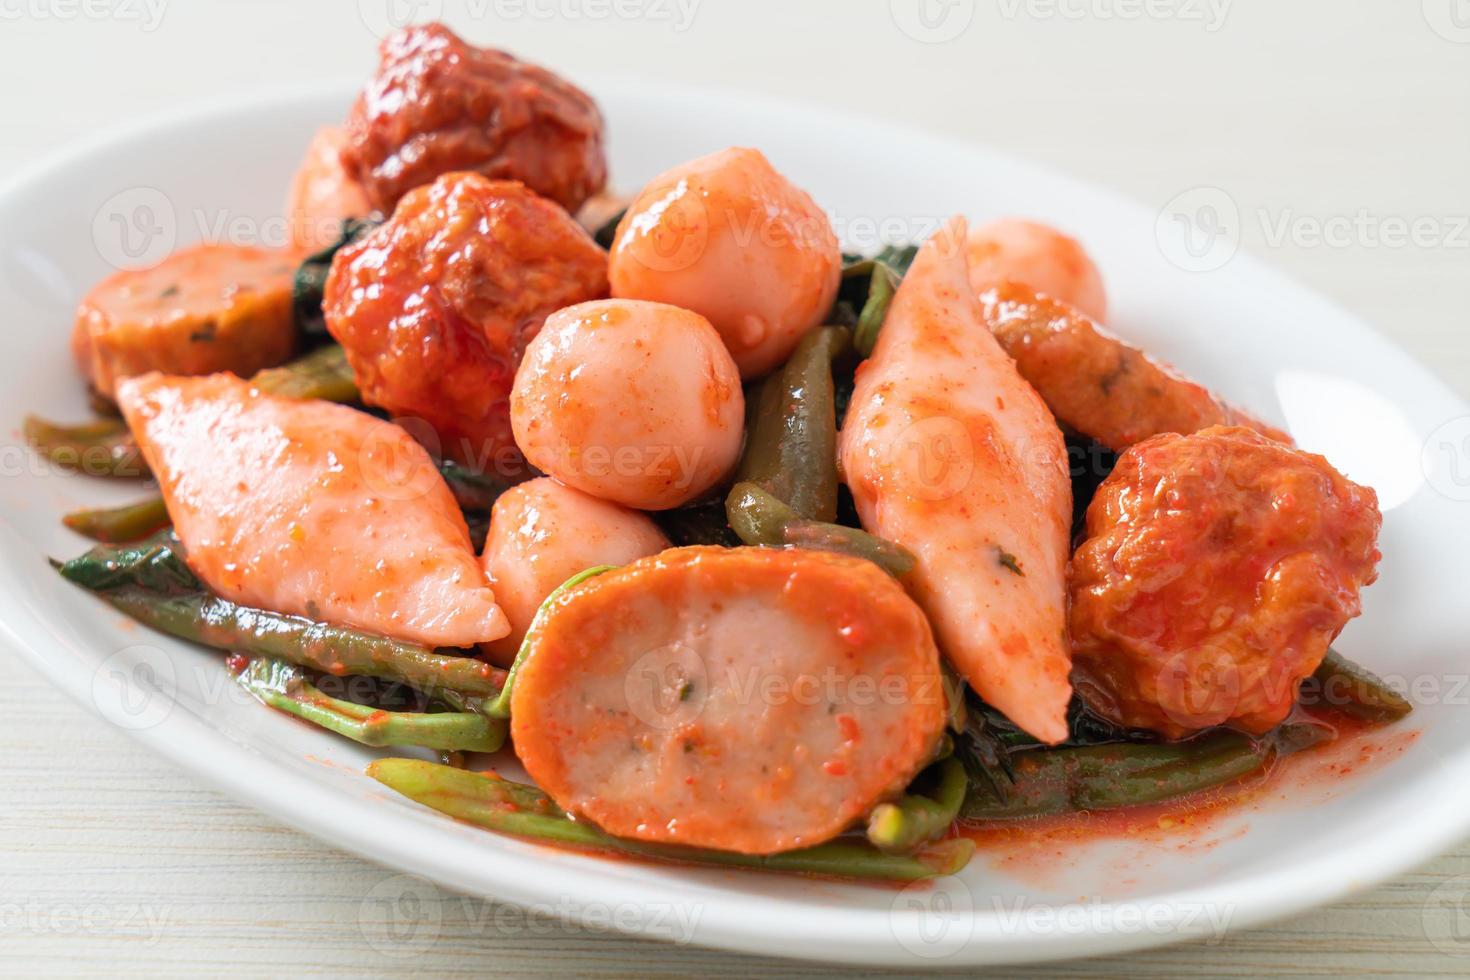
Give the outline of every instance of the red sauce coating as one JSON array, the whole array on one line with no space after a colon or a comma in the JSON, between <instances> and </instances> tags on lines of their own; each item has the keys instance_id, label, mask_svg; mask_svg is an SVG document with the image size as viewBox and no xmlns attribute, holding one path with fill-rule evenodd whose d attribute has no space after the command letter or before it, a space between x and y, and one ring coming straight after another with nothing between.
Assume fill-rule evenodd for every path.
<instances>
[{"instance_id":1,"label":"red sauce coating","mask_svg":"<svg viewBox=\"0 0 1470 980\"><path fill-rule=\"evenodd\" d=\"M1300 682L1314 670L1345 623L1360 613L1359 590L1376 579L1380 518L1375 493L1344 478L1322 457L1301 452L1243 427L1213 427L1187 437L1166 433L1126 450L1088 508L1086 539L1071 562L1071 624L1076 688L1101 716L1128 726L1148 728L1174 738L1224 723L1255 733L1265 732L1289 714Z\"/></svg>"},{"instance_id":2,"label":"red sauce coating","mask_svg":"<svg viewBox=\"0 0 1470 980\"><path fill-rule=\"evenodd\" d=\"M515 372L525 348L550 312L607 294L606 255L565 211L516 182L491 180L475 173L451 173L405 196L389 221L335 255L322 303L328 329L344 348L365 401L401 416L422 419L438 434L444 454L503 476L516 476L522 468L511 434L508 403Z\"/></svg>"},{"instance_id":3,"label":"red sauce coating","mask_svg":"<svg viewBox=\"0 0 1470 980\"><path fill-rule=\"evenodd\" d=\"M572 212L603 187L607 175L600 110L587 94L549 71L521 62L504 52L470 46L443 25L435 23L398 30L381 42L379 67L356 101L348 118L348 142L340 157L344 166L361 184L372 204L383 212L392 209L407 192L451 171L472 170L493 178L518 180Z\"/></svg>"}]
</instances>

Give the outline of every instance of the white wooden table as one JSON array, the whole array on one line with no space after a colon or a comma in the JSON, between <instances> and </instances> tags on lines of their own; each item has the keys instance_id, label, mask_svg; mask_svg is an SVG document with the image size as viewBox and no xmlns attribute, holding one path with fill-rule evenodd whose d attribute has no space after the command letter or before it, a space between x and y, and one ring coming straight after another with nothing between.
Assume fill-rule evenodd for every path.
<instances>
[{"instance_id":1,"label":"white wooden table","mask_svg":"<svg viewBox=\"0 0 1470 980\"><path fill-rule=\"evenodd\" d=\"M1470 26L1466 0L1227 0L1158 2L1159 17L1130 17L1130 0L929 0L929 21L913 19L916 0L791 3L787 0L648 0L639 19L603 18L576 0L505 4L444 0L445 16L471 36L567 71L631 71L802 97L984 141L1108 185L1159 207L1183 190L1203 185L1224 189L1241 208L1243 246L1331 296L1404 344L1462 392L1470 393L1470 240L1454 219L1470 214ZM776 975L841 972L593 934L447 894L431 902L438 938L412 959L373 947L383 922L363 897L391 873L329 848L208 790L59 695L8 650L0 653L0 974L75 973L423 974ZM8 172L108 121L210 95L247 92L265 82L361 76L373 61L365 20L381 20L388 3L306 4L293 0L98 0L90 7L63 0L0 3L0 89L6 92L0 171ZM1470 972L1470 936L1452 933L1466 913L1430 900L1436 885L1470 872L1470 847L1462 847L1414 873L1336 906L1218 942L1036 970L1045 975L1465 975ZM1372 229L1427 216L1442 233L1432 245L1393 247ZM1344 242L1313 244L1313 229L1361 216Z\"/></svg>"}]
</instances>

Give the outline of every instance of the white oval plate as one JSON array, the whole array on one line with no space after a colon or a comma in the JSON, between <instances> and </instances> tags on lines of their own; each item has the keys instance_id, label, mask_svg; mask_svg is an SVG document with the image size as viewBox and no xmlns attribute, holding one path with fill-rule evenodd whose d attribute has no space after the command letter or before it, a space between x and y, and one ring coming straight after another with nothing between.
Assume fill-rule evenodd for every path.
<instances>
[{"instance_id":1,"label":"white oval plate","mask_svg":"<svg viewBox=\"0 0 1470 980\"><path fill-rule=\"evenodd\" d=\"M351 86L262 97L131 127L58 156L0 191L5 276L0 283L0 416L10 421L0 493L0 617L5 635L61 688L222 789L335 845L463 892L550 910L586 924L743 951L871 965L972 965L1010 963L1124 951L1262 922L1341 897L1410 868L1470 834L1470 712L1465 711L1464 555L1470 554L1470 409L1423 368L1345 313L1241 255L1209 274L1179 267L1228 257L1229 243L1180 252L1176 223L1112 195L976 148L879 123L737 96L610 81L589 86L608 112L616 185L631 189L669 165L729 144L757 145L832 212L848 246L873 247L875 234L919 238L949 213L1032 215L1076 232L1101 261L1118 331L1241 403L1288 425L1301 441L1380 491L1386 508L1381 578L1339 646L1378 671L1420 680L1419 737L1388 763L1330 785L1289 786L1212 821L1206 839L1079 842L1061 865L1038 869L982 851L961 877L901 890L739 872L665 867L558 852L463 826L386 792L360 773L373 753L248 702L228 680L219 656L142 630L51 573L45 558L77 554L86 544L57 523L67 509L124 502L139 490L49 470L18 444L18 422L27 411L80 420L86 407L66 346L76 299L115 262L152 256L205 237L280 242L279 207L288 178L315 126L342 118ZM1191 215L1210 219L1208 191L1184 199Z\"/></svg>"}]
</instances>

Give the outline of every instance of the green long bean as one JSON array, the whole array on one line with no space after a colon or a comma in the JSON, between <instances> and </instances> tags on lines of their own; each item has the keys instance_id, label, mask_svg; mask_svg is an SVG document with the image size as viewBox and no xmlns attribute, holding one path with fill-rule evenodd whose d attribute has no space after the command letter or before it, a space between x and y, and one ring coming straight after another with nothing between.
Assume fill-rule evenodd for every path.
<instances>
[{"instance_id":1,"label":"green long bean","mask_svg":"<svg viewBox=\"0 0 1470 980\"><path fill-rule=\"evenodd\" d=\"M900 546L857 529L840 525L802 519L780 500L753 483L736 483L727 497L727 515L731 526L742 541L749 545L790 546L837 552L872 561L897 578L906 575L914 568L914 556Z\"/></svg>"},{"instance_id":2,"label":"green long bean","mask_svg":"<svg viewBox=\"0 0 1470 980\"><path fill-rule=\"evenodd\" d=\"M804 335L785 365L765 381L755 402L748 430L747 444L737 471L736 482L751 482L787 505L798 517L831 523L837 514L838 478L836 463L836 424L832 361L849 348L852 336L844 327L818 327Z\"/></svg>"},{"instance_id":3,"label":"green long bean","mask_svg":"<svg viewBox=\"0 0 1470 980\"><path fill-rule=\"evenodd\" d=\"M119 543L140 540L170 524L170 519L162 496L155 496L135 503L114 508L102 508L86 509L69 513L62 518L65 526L92 539L105 543Z\"/></svg>"},{"instance_id":4,"label":"green long bean","mask_svg":"<svg viewBox=\"0 0 1470 980\"><path fill-rule=\"evenodd\" d=\"M100 546L56 567L64 578L96 593L133 618L162 632L215 648L283 659L331 675L359 674L397 680L429 693L448 689L473 695L496 695L502 690L503 672L472 657L441 655L421 645L316 622L302 617L244 607L208 593L182 559L172 532L166 532L129 546Z\"/></svg>"},{"instance_id":5,"label":"green long bean","mask_svg":"<svg viewBox=\"0 0 1470 980\"><path fill-rule=\"evenodd\" d=\"M1389 723L1403 718L1412 712L1413 705L1376 675L1330 648L1313 676L1303 683L1298 699L1307 704L1332 707L1358 718L1375 723Z\"/></svg>"},{"instance_id":6,"label":"green long bean","mask_svg":"<svg viewBox=\"0 0 1470 980\"><path fill-rule=\"evenodd\" d=\"M207 646L282 659L332 675L363 675L396 680L427 693L448 689L479 695L495 695L501 690L501 671L473 657L441 655L421 645L312 621L306 618L245 607L206 593L164 596L130 587L100 593L110 604L142 623L166 633Z\"/></svg>"},{"instance_id":7,"label":"green long bean","mask_svg":"<svg viewBox=\"0 0 1470 980\"><path fill-rule=\"evenodd\" d=\"M907 853L946 834L959 814L966 797L968 782L964 768L959 759L951 756L937 763L938 784L932 797L910 793L894 802L880 804L871 811L867 824L867 838L877 848L888 853Z\"/></svg>"},{"instance_id":8,"label":"green long bean","mask_svg":"<svg viewBox=\"0 0 1470 980\"><path fill-rule=\"evenodd\" d=\"M489 718L479 712L449 712L427 713L383 710L327 696L313 685L298 667L274 658L257 658L236 678L239 683L262 703L368 746L415 746L444 751L496 752L503 746L507 732L506 721Z\"/></svg>"},{"instance_id":9,"label":"green long bean","mask_svg":"<svg viewBox=\"0 0 1470 980\"><path fill-rule=\"evenodd\" d=\"M29 415L23 420L22 431L26 442L46 459L57 465L86 475L120 478L142 478L148 476L148 468L136 443L123 420L110 418L69 426L51 422L34 415Z\"/></svg>"},{"instance_id":10,"label":"green long bean","mask_svg":"<svg viewBox=\"0 0 1470 980\"><path fill-rule=\"evenodd\" d=\"M417 760L392 758L376 760L367 767L367 774L397 792L435 810L500 833L541 841L664 860L848 878L909 881L956 873L967 863L975 847L970 840L954 839L934 844L907 855L887 854L860 840L839 840L802 850L763 856L637 842L614 837L586 822L572 819L538 789L499 778Z\"/></svg>"}]
</instances>

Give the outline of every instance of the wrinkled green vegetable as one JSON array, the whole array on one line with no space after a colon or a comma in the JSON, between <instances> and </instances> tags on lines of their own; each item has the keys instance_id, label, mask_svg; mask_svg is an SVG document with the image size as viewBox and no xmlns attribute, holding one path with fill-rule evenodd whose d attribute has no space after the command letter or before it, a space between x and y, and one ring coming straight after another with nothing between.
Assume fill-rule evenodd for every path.
<instances>
[{"instance_id":1,"label":"wrinkled green vegetable","mask_svg":"<svg viewBox=\"0 0 1470 980\"><path fill-rule=\"evenodd\" d=\"M787 505L798 517L831 523L836 517L839 485L836 463L837 426L835 413L832 362L850 346L851 334L841 327L819 327L805 334L784 366L763 382L747 431L747 443L736 474L736 482L751 482Z\"/></svg>"},{"instance_id":2,"label":"wrinkled green vegetable","mask_svg":"<svg viewBox=\"0 0 1470 980\"><path fill-rule=\"evenodd\" d=\"M475 712L449 712L429 713L390 711L329 697L313 686L300 668L273 658L256 658L236 679L241 685L263 703L368 746L416 746L448 752L459 751L496 752L503 746L507 731L506 722Z\"/></svg>"},{"instance_id":3,"label":"wrinkled green vegetable","mask_svg":"<svg viewBox=\"0 0 1470 980\"><path fill-rule=\"evenodd\" d=\"M909 881L956 873L968 863L974 844L961 838L927 846L909 855L887 854L859 840L838 840L803 850L763 856L644 843L612 837L585 821L573 820L539 789L499 778L412 759L379 759L368 765L367 774L400 794L438 811L500 833L546 842L624 853L646 858L848 878Z\"/></svg>"},{"instance_id":4,"label":"wrinkled green vegetable","mask_svg":"<svg viewBox=\"0 0 1470 980\"><path fill-rule=\"evenodd\" d=\"M867 838L874 846L887 853L907 853L946 834L957 817L965 800L968 782L964 767L956 757L950 756L937 763L938 776L937 785L932 796L909 793L895 802L880 804L870 812L867 824Z\"/></svg>"},{"instance_id":5,"label":"wrinkled green vegetable","mask_svg":"<svg viewBox=\"0 0 1470 980\"><path fill-rule=\"evenodd\" d=\"M887 246L871 258L848 256L843 271L836 314L839 322L846 322L846 316L851 316L853 327L853 345L863 358L871 355L892 299L919 249L916 245Z\"/></svg>"},{"instance_id":6,"label":"wrinkled green vegetable","mask_svg":"<svg viewBox=\"0 0 1470 980\"><path fill-rule=\"evenodd\" d=\"M914 568L914 558L906 549L860 530L840 525L801 519L781 501L752 483L737 483L730 492L726 505L730 525L743 542L752 545L787 546L837 552L872 561L897 578L906 575Z\"/></svg>"},{"instance_id":7,"label":"wrinkled green vegetable","mask_svg":"<svg viewBox=\"0 0 1470 980\"><path fill-rule=\"evenodd\" d=\"M59 572L71 582L93 591L105 591L129 587L165 594L203 590L204 586L183 560L181 546L171 529L164 529L139 542L123 545L98 545L80 556L57 566Z\"/></svg>"},{"instance_id":8,"label":"wrinkled green vegetable","mask_svg":"<svg viewBox=\"0 0 1470 980\"><path fill-rule=\"evenodd\" d=\"M1002 793L983 783L974 783L961 811L962 818L973 820L1039 816L1072 811L1105 810L1167 801L1221 786L1262 769L1276 754L1296 751L1333 736L1327 727L1304 725L1284 725L1270 736L1258 739L1230 730L1218 729L1182 742L1146 744L1124 742L1015 752L1009 759L1013 777Z\"/></svg>"},{"instance_id":9,"label":"wrinkled green vegetable","mask_svg":"<svg viewBox=\"0 0 1470 980\"><path fill-rule=\"evenodd\" d=\"M1371 722L1387 723L1399 720L1413 711L1412 704L1391 688L1376 675L1333 650L1330 649L1312 676L1302 686L1298 699L1307 704L1328 706Z\"/></svg>"}]
</instances>

